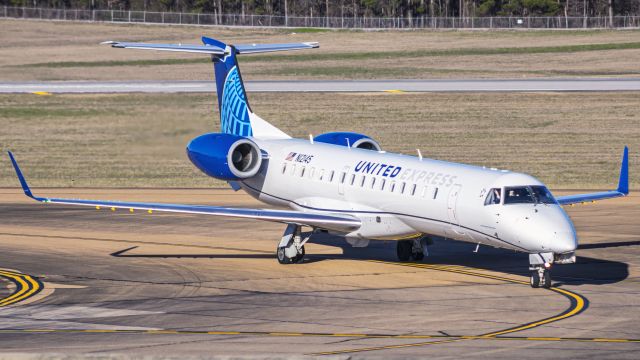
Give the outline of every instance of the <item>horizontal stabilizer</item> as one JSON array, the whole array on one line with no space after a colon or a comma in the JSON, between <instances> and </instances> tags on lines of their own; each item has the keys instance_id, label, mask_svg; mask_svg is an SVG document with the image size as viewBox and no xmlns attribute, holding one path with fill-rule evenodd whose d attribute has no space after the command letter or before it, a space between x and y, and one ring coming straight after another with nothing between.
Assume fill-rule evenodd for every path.
<instances>
[{"instance_id":1,"label":"horizontal stabilizer","mask_svg":"<svg viewBox=\"0 0 640 360\"><path fill-rule=\"evenodd\" d=\"M154 50L165 51L180 52L195 53L215 55L223 56L225 53L225 49L214 46L208 45L175 44L165 44L143 43L128 42L106 41L101 44L108 44L115 48L139 49L146 50Z\"/></svg>"},{"instance_id":2,"label":"horizontal stabilizer","mask_svg":"<svg viewBox=\"0 0 640 360\"><path fill-rule=\"evenodd\" d=\"M202 37L204 45L184 44L141 43L133 42L107 41L101 43L117 48L166 51L196 53L214 55L222 57L229 54L226 44L214 39ZM302 42L300 43L262 44L244 44L234 45L237 54L246 54L263 53L281 51L310 49L319 47L318 42Z\"/></svg>"},{"instance_id":3,"label":"horizontal stabilizer","mask_svg":"<svg viewBox=\"0 0 640 360\"><path fill-rule=\"evenodd\" d=\"M236 49L239 54L245 54L260 53L280 51L295 50L299 50L310 49L319 47L319 42L304 42L302 43L294 43L272 44L265 44L235 45Z\"/></svg>"},{"instance_id":4,"label":"horizontal stabilizer","mask_svg":"<svg viewBox=\"0 0 640 360\"><path fill-rule=\"evenodd\" d=\"M600 200L626 196L629 192L628 165L628 147L624 147L619 177L618 186L616 190L592 193L561 196L556 198L559 204L564 205L568 205L578 203L590 202Z\"/></svg>"}]
</instances>

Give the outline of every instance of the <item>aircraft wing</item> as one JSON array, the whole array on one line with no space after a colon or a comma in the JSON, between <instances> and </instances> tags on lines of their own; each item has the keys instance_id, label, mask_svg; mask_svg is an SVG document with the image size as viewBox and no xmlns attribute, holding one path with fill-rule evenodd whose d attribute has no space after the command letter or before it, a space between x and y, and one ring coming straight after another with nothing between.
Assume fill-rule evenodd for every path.
<instances>
[{"instance_id":1,"label":"aircraft wing","mask_svg":"<svg viewBox=\"0 0 640 360\"><path fill-rule=\"evenodd\" d=\"M578 203L591 202L606 199L626 196L629 192L628 171L628 147L625 147L623 153L618 186L616 190L601 192L581 194L563 196L555 197L559 204L564 205L568 205Z\"/></svg>"},{"instance_id":2,"label":"aircraft wing","mask_svg":"<svg viewBox=\"0 0 640 360\"><path fill-rule=\"evenodd\" d=\"M290 210L254 209L176 204L128 202L73 199L38 197L33 195L12 153L9 151L9 155L25 195L37 201L45 203L62 204L94 207L99 209L103 207L116 209L116 208L164 212L198 214L254 219L273 222L302 225L341 232L350 232L359 228L361 224L360 220L347 214L319 213L312 213Z\"/></svg>"}]
</instances>

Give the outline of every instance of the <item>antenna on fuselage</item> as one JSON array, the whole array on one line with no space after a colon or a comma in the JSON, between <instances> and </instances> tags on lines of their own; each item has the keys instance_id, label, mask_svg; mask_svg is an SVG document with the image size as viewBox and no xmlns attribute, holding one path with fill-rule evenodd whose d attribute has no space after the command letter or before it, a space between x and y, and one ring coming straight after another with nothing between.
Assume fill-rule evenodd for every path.
<instances>
[{"instance_id":1,"label":"antenna on fuselage","mask_svg":"<svg viewBox=\"0 0 640 360\"><path fill-rule=\"evenodd\" d=\"M313 135L311 134L309 134L309 138L310 144L314 144Z\"/></svg>"},{"instance_id":2,"label":"antenna on fuselage","mask_svg":"<svg viewBox=\"0 0 640 360\"><path fill-rule=\"evenodd\" d=\"M422 161L423 159L423 157L421 153L420 149L416 149L418 154L419 160Z\"/></svg>"},{"instance_id":3,"label":"antenna on fuselage","mask_svg":"<svg viewBox=\"0 0 640 360\"><path fill-rule=\"evenodd\" d=\"M349 138L347 138L349 137L345 138L347 143L347 146L350 150L351 148L351 146Z\"/></svg>"}]
</instances>

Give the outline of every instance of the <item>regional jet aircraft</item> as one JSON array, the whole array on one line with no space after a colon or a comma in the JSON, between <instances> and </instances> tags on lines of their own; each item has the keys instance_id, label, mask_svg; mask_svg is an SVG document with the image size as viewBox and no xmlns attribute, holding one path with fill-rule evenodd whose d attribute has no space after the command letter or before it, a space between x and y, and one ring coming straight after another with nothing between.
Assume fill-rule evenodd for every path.
<instances>
[{"instance_id":1,"label":"regional jet aircraft","mask_svg":"<svg viewBox=\"0 0 640 360\"><path fill-rule=\"evenodd\" d=\"M430 237L440 237L520 251L529 254L532 287L551 287L550 266L575 262L577 239L573 224L561 206L628 195L628 148L624 149L618 187L613 191L554 197L544 184L535 178L525 174L473 166L385 152L377 142L367 135L350 132L333 132L306 139L295 139L253 113L249 106L236 55L317 48L317 43L229 45L203 36L203 45L184 45L108 42L112 47L120 48L199 53L211 56L214 68L220 117L220 132L200 135L187 144L187 154L192 163L208 176L227 181L234 190L243 190L255 198L270 205L287 207L291 210L255 209L152 203L65 199L33 196L13 156L9 154L25 194L40 202L61 204L199 214L254 219L281 223L287 226L277 246L276 257L281 264L301 263L309 236L302 236L302 226L343 236L354 247L366 246L370 239L397 240L397 255L400 261L422 261Z\"/></svg>"}]
</instances>

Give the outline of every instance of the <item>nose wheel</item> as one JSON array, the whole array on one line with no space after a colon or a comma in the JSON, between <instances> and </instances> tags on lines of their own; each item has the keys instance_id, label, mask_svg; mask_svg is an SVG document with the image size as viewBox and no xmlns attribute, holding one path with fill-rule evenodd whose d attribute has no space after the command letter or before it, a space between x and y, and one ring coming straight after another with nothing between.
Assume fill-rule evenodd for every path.
<instances>
[{"instance_id":1,"label":"nose wheel","mask_svg":"<svg viewBox=\"0 0 640 360\"><path fill-rule=\"evenodd\" d=\"M541 266L540 268L536 269L531 272L530 280L530 284L532 288L537 288L542 287L547 289L551 288L552 284L551 276L550 274L550 270Z\"/></svg>"}]
</instances>

